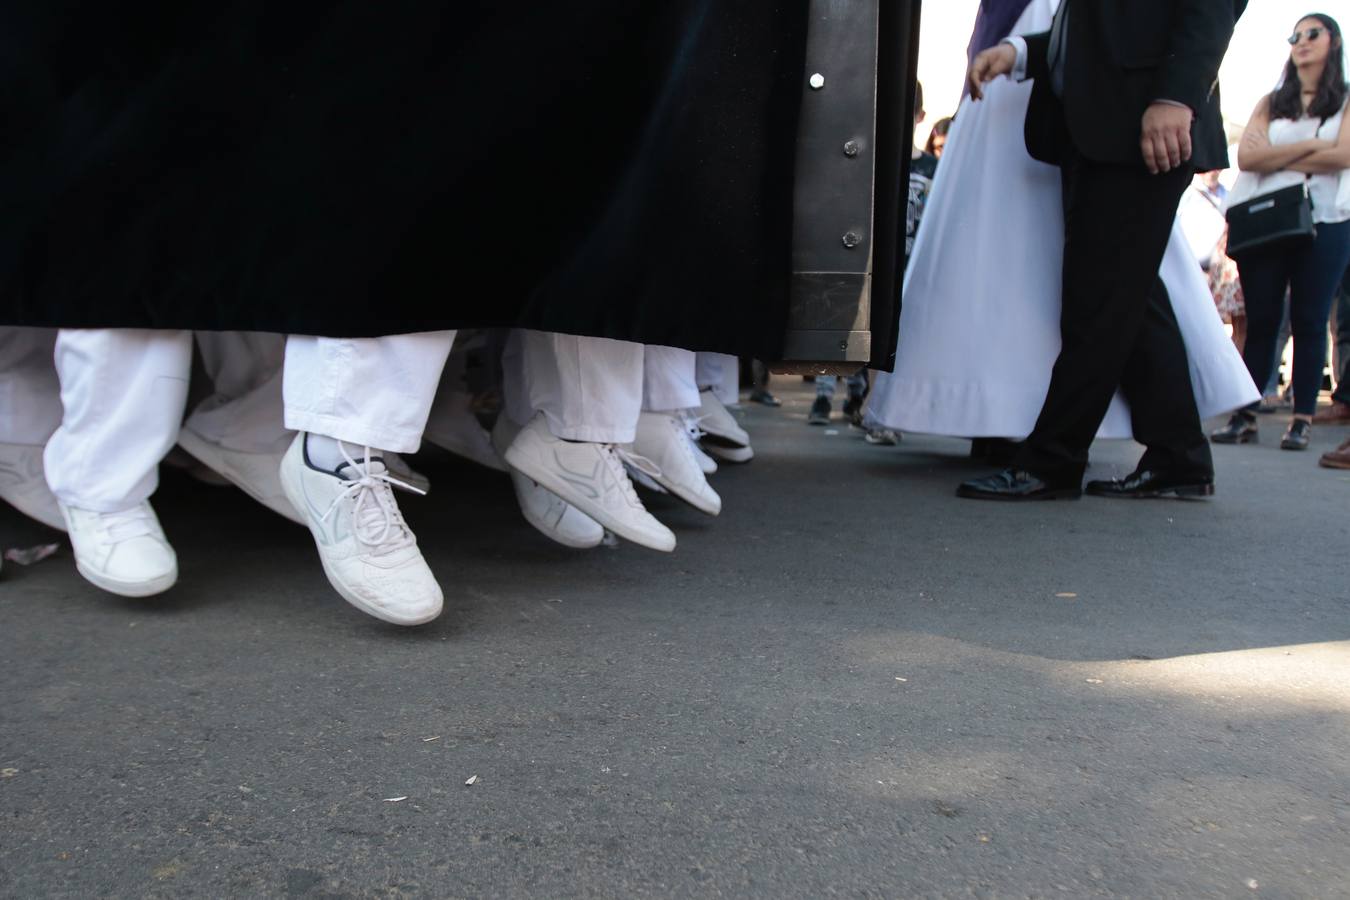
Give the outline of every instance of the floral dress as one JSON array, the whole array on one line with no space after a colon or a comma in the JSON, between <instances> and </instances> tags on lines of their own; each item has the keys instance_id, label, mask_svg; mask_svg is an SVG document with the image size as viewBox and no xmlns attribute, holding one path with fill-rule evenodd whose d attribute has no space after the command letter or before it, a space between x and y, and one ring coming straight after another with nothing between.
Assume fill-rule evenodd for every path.
<instances>
[{"instance_id":1,"label":"floral dress","mask_svg":"<svg viewBox=\"0 0 1350 900\"><path fill-rule=\"evenodd\" d=\"M1209 286L1219 313L1225 323L1231 323L1233 318L1245 316L1245 306L1237 264L1226 253L1228 232L1226 228L1211 256L1208 274Z\"/></svg>"}]
</instances>

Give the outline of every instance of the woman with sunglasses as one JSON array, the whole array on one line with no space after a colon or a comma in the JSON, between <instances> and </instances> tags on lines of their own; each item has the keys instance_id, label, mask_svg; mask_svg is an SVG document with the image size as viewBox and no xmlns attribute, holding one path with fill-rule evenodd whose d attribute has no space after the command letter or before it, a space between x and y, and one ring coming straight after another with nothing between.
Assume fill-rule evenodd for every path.
<instances>
[{"instance_id":1,"label":"woman with sunglasses","mask_svg":"<svg viewBox=\"0 0 1350 900\"><path fill-rule=\"evenodd\" d=\"M1336 20L1321 13L1301 18L1288 42L1293 46L1281 85L1258 104L1241 141L1238 162L1243 173L1229 203L1307 182L1318 235L1309 243L1249 251L1237 259L1248 319L1244 359L1256 385L1267 384L1275 361L1275 346L1282 319L1284 297L1288 291L1294 350L1293 380L1294 414L1280 447L1291 450L1307 449L1326 357L1327 324L1333 299L1350 259L1350 147L1350 129L1344 127L1347 96L1342 35ZM1246 443L1257 439L1256 405L1236 412L1226 426L1210 436L1217 443Z\"/></svg>"}]
</instances>

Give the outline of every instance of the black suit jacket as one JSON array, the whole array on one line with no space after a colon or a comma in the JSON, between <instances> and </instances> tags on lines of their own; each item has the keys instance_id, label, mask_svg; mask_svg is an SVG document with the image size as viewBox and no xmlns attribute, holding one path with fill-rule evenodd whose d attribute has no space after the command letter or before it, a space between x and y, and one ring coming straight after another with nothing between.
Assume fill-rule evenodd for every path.
<instances>
[{"instance_id":1,"label":"black suit jacket","mask_svg":"<svg viewBox=\"0 0 1350 900\"><path fill-rule=\"evenodd\" d=\"M1237 21L1248 0L1062 0L1070 4L1066 44L1065 84L1062 98L1055 96L1050 83L1049 32L1027 36L1028 76L1036 80L1026 122L1027 147L1034 158L1053 164L1060 163L1066 142L1071 142L1084 157L1099 162L1143 167L1140 143L1142 116L1149 105L1159 99L1179 101L1194 110L1192 164L1200 171L1228 167L1227 144L1219 102L1218 72Z\"/></svg>"}]
</instances>

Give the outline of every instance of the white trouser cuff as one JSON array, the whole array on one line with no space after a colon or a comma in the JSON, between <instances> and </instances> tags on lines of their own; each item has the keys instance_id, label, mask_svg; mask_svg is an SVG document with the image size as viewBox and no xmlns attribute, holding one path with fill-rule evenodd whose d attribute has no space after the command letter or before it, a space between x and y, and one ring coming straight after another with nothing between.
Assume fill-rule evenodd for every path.
<instances>
[{"instance_id":1,"label":"white trouser cuff","mask_svg":"<svg viewBox=\"0 0 1350 900\"><path fill-rule=\"evenodd\" d=\"M61 330L56 341L55 360L61 383L62 423L45 447L44 464L49 486L60 501L72 507L100 512L122 512L148 499L157 487L158 464L177 440L186 400L192 352L191 332L124 329Z\"/></svg>"},{"instance_id":2,"label":"white trouser cuff","mask_svg":"<svg viewBox=\"0 0 1350 900\"><path fill-rule=\"evenodd\" d=\"M401 453L413 453L418 449L455 332L445 331L355 339L343 339L292 335L287 342L283 386L286 428L334 438L352 444Z\"/></svg>"}]
</instances>

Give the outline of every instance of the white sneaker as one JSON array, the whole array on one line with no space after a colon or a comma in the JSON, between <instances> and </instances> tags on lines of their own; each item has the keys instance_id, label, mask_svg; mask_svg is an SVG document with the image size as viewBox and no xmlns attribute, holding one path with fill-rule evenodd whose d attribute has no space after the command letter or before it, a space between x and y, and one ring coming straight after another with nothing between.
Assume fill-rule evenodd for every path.
<instances>
[{"instance_id":1,"label":"white sneaker","mask_svg":"<svg viewBox=\"0 0 1350 900\"><path fill-rule=\"evenodd\" d=\"M281 486L279 471L282 453L250 453L228 449L184 425L179 432L179 446L208 469L223 478L272 511L298 524L306 524L304 519L291 504Z\"/></svg>"},{"instance_id":2,"label":"white sneaker","mask_svg":"<svg viewBox=\"0 0 1350 900\"><path fill-rule=\"evenodd\" d=\"M526 521L545 536L569 548L588 549L598 546L604 539L604 527L517 470L511 469L510 474L518 503ZM503 414L498 417L491 434L492 447L506 450L520 430Z\"/></svg>"},{"instance_id":3,"label":"white sneaker","mask_svg":"<svg viewBox=\"0 0 1350 900\"><path fill-rule=\"evenodd\" d=\"M749 435L737 422L735 418L717 398L711 389L700 390L699 426L705 433L704 443L736 447L748 447L750 443Z\"/></svg>"},{"instance_id":4,"label":"white sneaker","mask_svg":"<svg viewBox=\"0 0 1350 900\"><path fill-rule=\"evenodd\" d=\"M635 485L653 493L664 495L670 493L657 482L647 471L629 462L625 462L625 469L630 479ZM649 467L654 471L655 466Z\"/></svg>"},{"instance_id":5,"label":"white sneaker","mask_svg":"<svg viewBox=\"0 0 1350 900\"><path fill-rule=\"evenodd\" d=\"M706 434L700 426L700 420L691 410L682 410L677 415L686 431L686 436L696 459L704 475L711 475L716 473L718 469L717 462L700 447L699 443Z\"/></svg>"},{"instance_id":6,"label":"white sneaker","mask_svg":"<svg viewBox=\"0 0 1350 900\"><path fill-rule=\"evenodd\" d=\"M147 597L164 592L176 583L178 572L176 554L167 540L150 503L144 502L127 510L115 513L99 513L60 504L67 527L79 573L92 584L111 593L127 597Z\"/></svg>"},{"instance_id":7,"label":"white sneaker","mask_svg":"<svg viewBox=\"0 0 1350 900\"><path fill-rule=\"evenodd\" d=\"M33 445L0 443L0 498L28 516L52 528L64 531L66 527L58 502L46 483L43 465L43 446Z\"/></svg>"},{"instance_id":8,"label":"white sneaker","mask_svg":"<svg viewBox=\"0 0 1350 900\"><path fill-rule=\"evenodd\" d=\"M488 432L484 429L471 409L471 396L465 393L456 392L434 405L423 433L424 440L478 464L497 471L506 472L508 468L494 449Z\"/></svg>"},{"instance_id":9,"label":"white sneaker","mask_svg":"<svg viewBox=\"0 0 1350 900\"><path fill-rule=\"evenodd\" d=\"M702 448L711 455L724 462L739 464L750 462L754 457L754 453L752 448L748 446L740 447L729 447L716 444L705 440Z\"/></svg>"},{"instance_id":10,"label":"white sneaker","mask_svg":"<svg viewBox=\"0 0 1350 900\"><path fill-rule=\"evenodd\" d=\"M332 473L311 466L305 452L305 434L297 436L281 462L280 479L288 499L303 516L315 540L324 571L335 590L352 605L374 617L398 625L420 625L435 619L443 608L443 595L398 507L384 462L368 451L364 460L349 460Z\"/></svg>"},{"instance_id":11,"label":"white sneaker","mask_svg":"<svg viewBox=\"0 0 1350 900\"><path fill-rule=\"evenodd\" d=\"M695 457L686 426L680 417L667 413L641 412L636 431L636 437L632 447L635 453L653 462L656 468L651 474L655 481L671 493L708 515L716 516L721 510L721 498L710 486Z\"/></svg>"},{"instance_id":12,"label":"white sneaker","mask_svg":"<svg viewBox=\"0 0 1350 900\"><path fill-rule=\"evenodd\" d=\"M625 460L633 460L632 454L612 444L562 441L551 433L542 413L538 413L509 446L504 458L511 466L623 539L663 552L673 551L676 545L675 535L647 511L638 498L624 467Z\"/></svg>"},{"instance_id":13,"label":"white sneaker","mask_svg":"<svg viewBox=\"0 0 1350 900\"><path fill-rule=\"evenodd\" d=\"M395 481L393 488L403 490L405 485L410 492L425 496L431 490L431 483L428 476L413 468L400 454L382 450L381 456L385 463L389 474Z\"/></svg>"}]
</instances>

